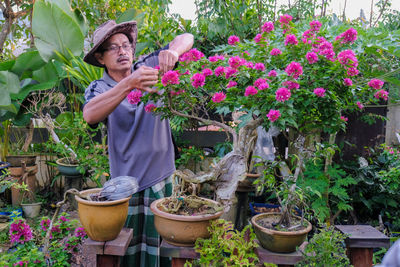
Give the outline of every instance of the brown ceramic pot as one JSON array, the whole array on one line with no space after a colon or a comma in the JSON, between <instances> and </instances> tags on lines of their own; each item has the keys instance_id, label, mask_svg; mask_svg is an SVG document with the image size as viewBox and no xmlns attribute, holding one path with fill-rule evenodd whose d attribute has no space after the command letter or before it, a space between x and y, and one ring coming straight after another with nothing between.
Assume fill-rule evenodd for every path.
<instances>
[{"instance_id":1,"label":"brown ceramic pot","mask_svg":"<svg viewBox=\"0 0 400 267\"><path fill-rule=\"evenodd\" d=\"M89 237L93 240L98 241L107 241L115 239L119 234L122 229L126 219L127 218L129 202L130 197L113 201L89 201L76 196L74 197L78 203L78 212L81 223ZM83 196L99 192L101 188L84 190L80 192Z\"/></svg>"},{"instance_id":2,"label":"brown ceramic pot","mask_svg":"<svg viewBox=\"0 0 400 267\"><path fill-rule=\"evenodd\" d=\"M257 221L265 217L275 216L279 218L282 213L262 213L252 217L251 221L256 235L262 246L264 248L273 252L288 253L296 251L296 247L300 246L305 240L308 233L312 228L312 224L305 220L308 225L304 230L286 232L282 231L278 231L265 228L256 223ZM294 216L298 218L300 217Z\"/></svg>"},{"instance_id":3,"label":"brown ceramic pot","mask_svg":"<svg viewBox=\"0 0 400 267\"><path fill-rule=\"evenodd\" d=\"M210 225L211 221L218 219L222 215L223 211L218 212L214 214L210 214L190 216L178 215L172 214L162 211L158 207L159 203L166 199L164 198L152 202L150 208L154 215L154 220L155 228L163 239L164 240L169 243L176 246L193 246L198 238L208 238L210 234L207 229ZM217 202L212 200L206 199L211 202L217 204Z\"/></svg>"},{"instance_id":4,"label":"brown ceramic pot","mask_svg":"<svg viewBox=\"0 0 400 267\"><path fill-rule=\"evenodd\" d=\"M36 165L32 165L34 166L30 166L26 167L25 171L27 174L25 178L24 175L22 167L9 167L8 169L12 178L12 180L17 182L21 185L23 181L27 186L29 190L29 191L33 193L36 192L36 185L37 181L36 178L36 174L38 171L38 166ZM23 195L24 192L20 192L20 190L13 187L11 187L11 191L12 205L15 206L19 206L21 203Z\"/></svg>"}]
</instances>

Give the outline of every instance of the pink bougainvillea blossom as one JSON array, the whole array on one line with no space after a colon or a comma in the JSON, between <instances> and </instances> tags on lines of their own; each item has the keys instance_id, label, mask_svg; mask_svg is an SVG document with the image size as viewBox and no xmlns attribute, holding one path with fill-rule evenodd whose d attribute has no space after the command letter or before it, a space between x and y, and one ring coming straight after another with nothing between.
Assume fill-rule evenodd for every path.
<instances>
[{"instance_id":1,"label":"pink bougainvillea blossom","mask_svg":"<svg viewBox=\"0 0 400 267\"><path fill-rule=\"evenodd\" d=\"M135 89L133 90L128 94L127 98L129 103L132 104L137 104L139 103L142 96L142 91L138 90L139 89Z\"/></svg>"},{"instance_id":2,"label":"pink bougainvillea blossom","mask_svg":"<svg viewBox=\"0 0 400 267\"><path fill-rule=\"evenodd\" d=\"M185 91L186 90L182 89L178 91L171 90L170 93L171 96L176 96L181 94L185 92Z\"/></svg>"},{"instance_id":3,"label":"pink bougainvillea blossom","mask_svg":"<svg viewBox=\"0 0 400 267\"><path fill-rule=\"evenodd\" d=\"M205 76L201 73L195 73L192 77L191 76L192 86L196 88L201 87L205 85Z\"/></svg>"},{"instance_id":4,"label":"pink bougainvillea blossom","mask_svg":"<svg viewBox=\"0 0 400 267\"><path fill-rule=\"evenodd\" d=\"M340 119L346 122L348 121L348 118L344 116L341 116Z\"/></svg>"},{"instance_id":5,"label":"pink bougainvillea blossom","mask_svg":"<svg viewBox=\"0 0 400 267\"><path fill-rule=\"evenodd\" d=\"M310 25L311 30L315 32L318 32L322 26L321 22L320 22L316 20L312 21L311 21L309 25Z\"/></svg>"},{"instance_id":6,"label":"pink bougainvillea blossom","mask_svg":"<svg viewBox=\"0 0 400 267\"><path fill-rule=\"evenodd\" d=\"M162 76L161 81L164 87L170 84L179 84L179 75L178 71L169 70Z\"/></svg>"},{"instance_id":7,"label":"pink bougainvillea blossom","mask_svg":"<svg viewBox=\"0 0 400 267\"><path fill-rule=\"evenodd\" d=\"M235 45L240 42L240 38L239 37L235 35L230 35L232 36L229 36L228 40L228 44L231 45Z\"/></svg>"},{"instance_id":8,"label":"pink bougainvillea blossom","mask_svg":"<svg viewBox=\"0 0 400 267\"><path fill-rule=\"evenodd\" d=\"M279 22L281 23L281 27L283 25L286 25L290 23L291 20L292 22L292 16L288 15L289 14L285 14L281 16L279 20Z\"/></svg>"},{"instance_id":9,"label":"pink bougainvillea blossom","mask_svg":"<svg viewBox=\"0 0 400 267\"><path fill-rule=\"evenodd\" d=\"M269 84L266 82L263 83L258 86L259 91L260 90L264 90L269 88Z\"/></svg>"},{"instance_id":10,"label":"pink bougainvillea blossom","mask_svg":"<svg viewBox=\"0 0 400 267\"><path fill-rule=\"evenodd\" d=\"M274 56L282 54L281 50L277 48L273 48L270 53L270 55Z\"/></svg>"},{"instance_id":11,"label":"pink bougainvillea blossom","mask_svg":"<svg viewBox=\"0 0 400 267\"><path fill-rule=\"evenodd\" d=\"M374 94L374 97L377 99L381 98L385 100L388 100L388 92L384 90L380 90L378 91Z\"/></svg>"},{"instance_id":12,"label":"pink bougainvillea blossom","mask_svg":"<svg viewBox=\"0 0 400 267\"><path fill-rule=\"evenodd\" d=\"M351 77L355 76L359 74L359 70L356 68L349 68L347 71L347 75Z\"/></svg>"},{"instance_id":13,"label":"pink bougainvillea blossom","mask_svg":"<svg viewBox=\"0 0 400 267\"><path fill-rule=\"evenodd\" d=\"M213 71L211 69L207 68L206 68L202 70L203 75L206 77L212 75L213 75Z\"/></svg>"},{"instance_id":14,"label":"pink bougainvillea blossom","mask_svg":"<svg viewBox=\"0 0 400 267\"><path fill-rule=\"evenodd\" d=\"M242 58L241 58L238 56L234 56L230 58L229 58L228 62L230 67L236 69L245 64L246 60Z\"/></svg>"},{"instance_id":15,"label":"pink bougainvillea blossom","mask_svg":"<svg viewBox=\"0 0 400 267\"><path fill-rule=\"evenodd\" d=\"M245 66L249 69L254 69L254 65L253 62L247 61L245 64Z\"/></svg>"},{"instance_id":16,"label":"pink bougainvillea blossom","mask_svg":"<svg viewBox=\"0 0 400 267\"><path fill-rule=\"evenodd\" d=\"M313 39L315 37L315 33L311 30L306 30L302 35L302 36L305 40L305 41L303 40L304 43L306 43L308 39Z\"/></svg>"},{"instance_id":17,"label":"pink bougainvillea blossom","mask_svg":"<svg viewBox=\"0 0 400 267\"><path fill-rule=\"evenodd\" d=\"M293 77L295 79L299 78L299 76L303 74L303 69L300 63L292 61L286 68L285 71L288 75Z\"/></svg>"},{"instance_id":18,"label":"pink bougainvillea blossom","mask_svg":"<svg viewBox=\"0 0 400 267\"><path fill-rule=\"evenodd\" d=\"M287 35L286 35L284 44L287 46L288 44L297 45L298 43L297 37L293 34L289 34Z\"/></svg>"},{"instance_id":19,"label":"pink bougainvillea blossom","mask_svg":"<svg viewBox=\"0 0 400 267\"><path fill-rule=\"evenodd\" d=\"M364 105L359 101L357 101L356 104L361 111L364 107Z\"/></svg>"},{"instance_id":20,"label":"pink bougainvillea blossom","mask_svg":"<svg viewBox=\"0 0 400 267\"><path fill-rule=\"evenodd\" d=\"M276 77L277 76L277 72L275 70L271 70L267 75L269 77Z\"/></svg>"},{"instance_id":21,"label":"pink bougainvillea blossom","mask_svg":"<svg viewBox=\"0 0 400 267\"><path fill-rule=\"evenodd\" d=\"M22 219L17 219L12 222L9 229L10 240L12 244L23 244L26 242L30 241L33 237L31 229L29 225L25 223Z\"/></svg>"},{"instance_id":22,"label":"pink bougainvillea blossom","mask_svg":"<svg viewBox=\"0 0 400 267\"><path fill-rule=\"evenodd\" d=\"M215 76L220 76L225 73L225 68L222 66L218 66L215 70L214 72Z\"/></svg>"},{"instance_id":23,"label":"pink bougainvillea blossom","mask_svg":"<svg viewBox=\"0 0 400 267\"><path fill-rule=\"evenodd\" d=\"M74 232L74 236L79 238L83 238L86 237L87 234L86 233L83 227L77 227Z\"/></svg>"},{"instance_id":24,"label":"pink bougainvillea blossom","mask_svg":"<svg viewBox=\"0 0 400 267\"><path fill-rule=\"evenodd\" d=\"M281 115L279 110L275 110L271 109L266 116L268 117L269 121L274 122L278 119Z\"/></svg>"},{"instance_id":25,"label":"pink bougainvillea blossom","mask_svg":"<svg viewBox=\"0 0 400 267\"><path fill-rule=\"evenodd\" d=\"M348 86L352 86L353 84L352 80L349 78L345 78L344 81L344 85Z\"/></svg>"},{"instance_id":26,"label":"pink bougainvillea blossom","mask_svg":"<svg viewBox=\"0 0 400 267\"><path fill-rule=\"evenodd\" d=\"M299 89L300 86L299 83L292 81L284 81L282 85L286 87L290 90L295 89Z\"/></svg>"},{"instance_id":27,"label":"pink bougainvillea blossom","mask_svg":"<svg viewBox=\"0 0 400 267\"><path fill-rule=\"evenodd\" d=\"M145 111L149 113L155 111L153 110L157 107L152 103L150 103L145 106Z\"/></svg>"},{"instance_id":28,"label":"pink bougainvillea blossom","mask_svg":"<svg viewBox=\"0 0 400 267\"><path fill-rule=\"evenodd\" d=\"M227 88L231 88L236 86L237 84L237 82L235 81L229 81L227 87Z\"/></svg>"},{"instance_id":29,"label":"pink bougainvillea blossom","mask_svg":"<svg viewBox=\"0 0 400 267\"><path fill-rule=\"evenodd\" d=\"M225 71L225 78L228 79L236 73L239 71L235 68L227 67L223 70Z\"/></svg>"},{"instance_id":30,"label":"pink bougainvillea blossom","mask_svg":"<svg viewBox=\"0 0 400 267\"><path fill-rule=\"evenodd\" d=\"M224 92L217 92L213 95L212 100L214 103L218 103L224 101L226 98L226 96Z\"/></svg>"},{"instance_id":31,"label":"pink bougainvillea blossom","mask_svg":"<svg viewBox=\"0 0 400 267\"><path fill-rule=\"evenodd\" d=\"M338 55L338 59L340 63L341 64L346 67L349 68L356 68L358 65L358 61L355 54L352 50L348 49L350 50L345 50L341 51Z\"/></svg>"},{"instance_id":32,"label":"pink bougainvillea blossom","mask_svg":"<svg viewBox=\"0 0 400 267\"><path fill-rule=\"evenodd\" d=\"M256 63L254 67L256 70L264 71L265 69L265 65L262 63Z\"/></svg>"},{"instance_id":33,"label":"pink bougainvillea blossom","mask_svg":"<svg viewBox=\"0 0 400 267\"><path fill-rule=\"evenodd\" d=\"M254 86L258 88L261 84L266 82L266 80L262 78L259 78L254 82Z\"/></svg>"},{"instance_id":34,"label":"pink bougainvillea blossom","mask_svg":"<svg viewBox=\"0 0 400 267\"><path fill-rule=\"evenodd\" d=\"M277 101L282 102L284 102L289 99L291 95L290 90L286 89L288 88L283 87L279 88L276 92L276 97L275 97Z\"/></svg>"},{"instance_id":35,"label":"pink bougainvillea blossom","mask_svg":"<svg viewBox=\"0 0 400 267\"><path fill-rule=\"evenodd\" d=\"M306 59L308 60L309 64L312 64L317 62L318 60L318 55L314 52L308 52L306 55Z\"/></svg>"},{"instance_id":36,"label":"pink bougainvillea blossom","mask_svg":"<svg viewBox=\"0 0 400 267\"><path fill-rule=\"evenodd\" d=\"M268 33L273 31L274 30L274 26L273 22L265 22L262 27L262 32L264 32Z\"/></svg>"},{"instance_id":37,"label":"pink bougainvillea blossom","mask_svg":"<svg viewBox=\"0 0 400 267\"><path fill-rule=\"evenodd\" d=\"M263 39L262 34L257 34L254 38L254 42L257 43L261 42Z\"/></svg>"},{"instance_id":38,"label":"pink bougainvillea blossom","mask_svg":"<svg viewBox=\"0 0 400 267\"><path fill-rule=\"evenodd\" d=\"M215 56L211 56L207 59L211 62L216 62L220 60L221 60L221 61L225 59L225 57L221 55L213 55Z\"/></svg>"},{"instance_id":39,"label":"pink bougainvillea blossom","mask_svg":"<svg viewBox=\"0 0 400 267\"><path fill-rule=\"evenodd\" d=\"M258 91L255 87L251 86L248 86L245 90L245 94L244 94L245 96L254 95L258 93Z\"/></svg>"},{"instance_id":40,"label":"pink bougainvillea blossom","mask_svg":"<svg viewBox=\"0 0 400 267\"><path fill-rule=\"evenodd\" d=\"M323 88L315 88L313 92L314 92L315 95L319 97L324 97L325 95L325 91L327 91Z\"/></svg>"},{"instance_id":41,"label":"pink bougainvillea blossom","mask_svg":"<svg viewBox=\"0 0 400 267\"><path fill-rule=\"evenodd\" d=\"M159 70L160 70L160 66L158 65L154 67L154 69Z\"/></svg>"},{"instance_id":42,"label":"pink bougainvillea blossom","mask_svg":"<svg viewBox=\"0 0 400 267\"><path fill-rule=\"evenodd\" d=\"M200 60L203 56L204 58L204 54L200 51L195 48L194 48L190 50L189 51L184 53L180 56L179 61L184 62L194 62Z\"/></svg>"},{"instance_id":43,"label":"pink bougainvillea blossom","mask_svg":"<svg viewBox=\"0 0 400 267\"><path fill-rule=\"evenodd\" d=\"M47 230L50 225L50 219L45 217L45 218L42 219L40 223L41 228L43 231L47 231Z\"/></svg>"},{"instance_id":44,"label":"pink bougainvillea blossom","mask_svg":"<svg viewBox=\"0 0 400 267\"><path fill-rule=\"evenodd\" d=\"M372 79L368 82L368 86L369 86L377 90L381 89L383 87L384 83L383 81L375 78L373 79Z\"/></svg>"},{"instance_id":45,"label":"pink bougainvillea blossom","mask_svg":"<svg viewBox=\"0 0 400 267\"><path fill-rule=\"evenodd\" d=\"M335 41L340 40L340 41L342 44L347 43L355 43L353 42L357 40L357 30L353 29L355 28L350 28L335 38Z\"/></svg>"}]
</instances>

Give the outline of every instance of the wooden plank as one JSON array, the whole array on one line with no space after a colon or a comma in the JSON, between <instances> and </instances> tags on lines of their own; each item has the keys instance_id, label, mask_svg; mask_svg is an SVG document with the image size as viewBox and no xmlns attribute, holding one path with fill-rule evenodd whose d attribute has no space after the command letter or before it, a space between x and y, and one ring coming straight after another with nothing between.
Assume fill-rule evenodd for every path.
<instances>
[{"instance_id":1,"label":"wooden plank","mask_svg":"<svg viewBox=\"0 0 400 267\"><path fill-rule=\"evenodd\" d=\"M84 245L86 248L87 253L91 254L102 255L104 251L103 249L104 247L105 242L94 241L88 237L84 242Z\"/></svg>"},{"instance_id":2,"label":"wooden plank","mask_svg":"<svg viewBox=\"0 0 400 267\"><path fill-rule=\"evenodd\" d=\"M124 256L127 249L133 237L133 229L125 228L123 228L117 238L113 240L109 241L106 242L104 248L104 254L109 255Z\"/></svg>"},{"instance_id":3,"label":"wooden plank","mask_svg":"<svg viewBox=\"0 0 400 267\"><path fill-rule=\"evenodd\" d=\"M343 233L350 236L346 240L346 244L348 248L372 248L383 247L390 248L390 238L385 235L373 227L369 225L335 225L336 228Z\"/></svg>"},{"instance_id":4,"label":"wooden plank","mask_svg":"<svg viewBox=\"0 0 400 267\"><path fill-rule=\"evenodd\" d=\"M99 267L119 267L120 265L120 258L119 256L107 255L97 255L97 259L96 262L97 262L96 266Z\"/></svg>"},{"instance_id":5,"label":"wooden plank","mask_svg":"<svg viewBox=\"0 0 400 267\"><path fill-rule=\"evenodd\" d=\"M255 251L261 263L272 263L280 265L293 265L302 260L303 258L301 251L296 251L291 253L281 253L273 252L263 248L260 244L258 240L256 242L260 245L259 247L255 249ZM301 248L299 249L303 251L307 243L308 242L304 242L300 247Z\"/></svg>"},{"instance_id":6,"label":"wooden plank","mask_svg":"<svg viewBox=\"0 0 400 267\"><path fill-rule=\"evenodd\" d=\"M351 248L349 249L349 253L350 263L355 267L372 267L373 265L373 249L371 248Z\"/></svg>"},{"instance_id":7,"label":"wooden plank","mask_svg":"<svg viewBox=\"0 0 400 267\"><path fill-rule=\"evenodd\" d=\"M195 251L194 247L180 247L172 245L162 240L160 247L160 256L167 257L177 258L188 259L198 259L201 255Z\"/></svg>"}]
</instances>

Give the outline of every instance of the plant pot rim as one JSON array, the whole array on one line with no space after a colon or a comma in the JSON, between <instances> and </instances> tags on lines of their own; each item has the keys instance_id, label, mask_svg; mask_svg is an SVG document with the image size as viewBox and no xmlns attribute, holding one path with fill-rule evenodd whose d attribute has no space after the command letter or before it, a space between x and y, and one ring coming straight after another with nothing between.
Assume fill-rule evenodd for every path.
<instances>
[{"instance_id":1,"label":"plant pot rim","mask_svg":"<svg viewBox=\"0 0 400 267\"><path fill-rule=\"evenodd\" d=\"M253 178L258 178L262 175L259 173L246 173L246 177Z\"/></svg>"},{"instance_id":2,"label":"plant pot rim","mask_svg":"<svg viewBox=\"0 0 400 267\"><path fill-rule=\"evenodd\" d=\"M214 214L207 214L190 216L186 215L181 215L171 214L160 210L157 206L159 203L165 199L172 198L170 197L166 197L153 201L151 204L150 208L154 215L168 219L170 219L180 221L204 221L214 219L220 217L224 211L223 210L218 212ZM218 202L210 199L204 198L200 198L206 200L212 202L210 203L218 204Z\"/></svg>"},{"instance_id":3,"label":"plant pot rim","mask_svg":"<svg viewBox=\"0 0 400 267\"><path fill-rule=\"evenodd\" d=\"M269 229L261 226L257 223L258 220L264 217L268 217L273 215L277 215L279 216L282 214L279 212L269 212L267 213L261 213L256 215L251 218L251 222L253 226L253 227L257 228L261 231L271 234L287 236L305 234L311 231L312 227L311 223L308 220L304 219L308 224L308 225L305 229L294 231L281 231ZM292 216L299 219L302 217L296 216Z\"/></svg>"},{"instance_id":4,"label":"plant pot rim","mask_svg":"<svg viewBox=\"0 0 400 267\"><path fill-rule=\"evenodd\" d=\"M70 164L62 162L64 159L71 158L69 157L62 157L64 158L60 158L56 160L56 163L61 166L63 166L76 167L80 165L78 164Z\"/></svg>"},{"instance_id":5,"label":"plant pot rim","mask_svg":"<svg viewBox=\"0 0 400 267\"><path fill-rule=\"evenodd\" d=\"M5 161L0 161L0 167L2 169L4 169L10 167L11 164L9 162ZM1 166L2 165L4 164L4 166Z\"/></svg>"},{"instance_id":6,"label":"plant pot rim","mask_svg":"<svg viewBox=\"0 0 400 267\"><path fill-rule=\"evenodd\" d=\"M109 201L91 201L83 199L80 197L76 195L75 196L75 200L79 203L92 206L110 206L126 202L131 198L131 196L129 197L117 200ZM89 189L78 192L84 196L92 193L97 193L101 191L103 189L101 188L91 188L93 189Z\"/></svg>"},{"instance_id":7,"label":"plant pot rim","mask_svg":"<svg viewBox=\"0 0 400 267\"><path fill-rule=\"evenodd\" d=\"M41 202L36 202L34 203L21 203L21 206L31 206L44 204Z\"/></svg>"}]
</instances>

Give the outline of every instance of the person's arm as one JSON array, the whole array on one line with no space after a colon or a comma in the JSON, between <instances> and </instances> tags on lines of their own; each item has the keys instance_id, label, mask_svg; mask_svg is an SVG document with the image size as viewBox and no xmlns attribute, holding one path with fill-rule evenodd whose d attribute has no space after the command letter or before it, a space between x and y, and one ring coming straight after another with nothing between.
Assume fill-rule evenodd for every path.
<instances>
[{"instance_id":1,"label":"person's arm","mask_svg":"<svg viewBox=\"0 0 400 267\"><path fill-rule=\"evenodd\" d=\"M159 59L160 73L164 73L174 68L175 64L178 60L181 55L192 48L194 42L194 38L192 34L188 33L184 33L175 37L173 41L169 44L169 49L164 50L160 51L159 55Z\"/></svg>"},{"instance_id":2,"label":"person's arm","mask_svg":"<svg viewBox=\"0 0 400 267\"><path fill-rule=\"evenodd\" d=\"M122 102L132 89L136 88L145 91L150 92L154 92L155 90L150 88L158 82L158 70L146 66L142 66L131 74L119 82L117 85L106 92L100 94L91 99L83 108L83 116L85 120L88 124L95 124L104 120L109 114L113 112L116 107Z\"/></svg>"}]
</instances>

